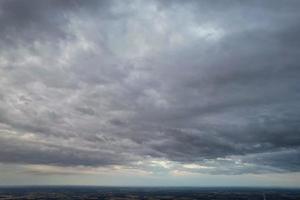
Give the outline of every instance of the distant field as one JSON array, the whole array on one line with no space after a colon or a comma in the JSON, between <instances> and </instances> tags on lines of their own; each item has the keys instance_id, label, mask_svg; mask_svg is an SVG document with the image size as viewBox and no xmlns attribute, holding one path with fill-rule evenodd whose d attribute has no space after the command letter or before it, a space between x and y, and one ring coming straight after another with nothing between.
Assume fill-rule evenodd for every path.
<instances>
[{"instance_id":1,"label":"distant field","mask_svg":"<svg viewBox=\"0 0 300 200\"><path fill-rule=\"evenodd\" d=\"M87 187L83 186L43 186L39 187L33 186L35 187L0 187L0 200L21 199L27 200L42 199L109 199L113 199L117 200L128 199L145 199L143 200L152 199L183 199L187 200L191 199L218 200L225 200L226 199L231 200L236 199L247 200L245 199L254 200L268 199L271 200L300 200L300 189L289 189L267 188L207 188L185 187L101 187L91 186Z\"/></svg>"}]
</instances>

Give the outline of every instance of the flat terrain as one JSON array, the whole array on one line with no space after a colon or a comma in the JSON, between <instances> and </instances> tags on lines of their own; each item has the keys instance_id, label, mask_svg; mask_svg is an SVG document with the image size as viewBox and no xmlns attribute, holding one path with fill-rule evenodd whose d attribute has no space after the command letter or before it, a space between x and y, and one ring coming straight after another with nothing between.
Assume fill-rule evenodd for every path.
<instances>
[{"instance_id":1,"label":"flat terrain","mask_svg":"<svg viewBox=\"0 0 300 200\"><path fill-rule=\"evenodd\" d=\"M277 200L281 199L286 200L300 200L300 189L251 188L200 188L178 187L161 187L163 188L155 187L84 187L74 186L70 187L64 186L55 186L48 187L44 186L42 187L0 187L0 199L3 200L20 199L25 200L46 199L73 199L77 200L82 199L116 200L137 199L151 200L158 199L162 199L166 200L171 199L177 199L188 200L192 199L215 200L244 200L248 199L255 200L261 200L265 199L270 200Z\"/></svg>"}]
</instances>

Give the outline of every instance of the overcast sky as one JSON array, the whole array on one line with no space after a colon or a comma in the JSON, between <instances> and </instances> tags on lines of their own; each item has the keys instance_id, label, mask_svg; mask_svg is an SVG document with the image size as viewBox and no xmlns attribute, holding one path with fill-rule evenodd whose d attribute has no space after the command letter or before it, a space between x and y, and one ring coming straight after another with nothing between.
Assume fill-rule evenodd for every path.
<instances>
[{"instance_id":1,"label":"overcast sky","mask_svg":"<svg viewBox=\"0 0 300 200\"><path fill-rule=\"evenodd\" d=\"M32 0L26 1L2 0L0 6L0 185L15 184L168 185L225 185L300 186L300 1L294 0L240 1L236 0L224 1L149 1L127 0L110 1Z\"/></svg>"}]
</instances>

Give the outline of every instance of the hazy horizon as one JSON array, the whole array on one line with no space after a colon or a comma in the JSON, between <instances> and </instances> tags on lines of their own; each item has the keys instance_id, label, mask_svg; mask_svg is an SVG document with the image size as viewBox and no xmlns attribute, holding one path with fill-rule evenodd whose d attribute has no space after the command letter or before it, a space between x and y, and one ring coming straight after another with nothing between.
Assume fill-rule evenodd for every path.
<instances>
[{"instance_id":1,"label":"hazy horizon","mask_svg":"<svg viewBox=\"0 0 300 200\"><path fill-rule=\"evenodd\" d=\"M237 0L212 1L208 0L165 1L153 0L30 0L26 1L2 0L0 6L0 185L68 185L139 186L260 187L300 187L300 1L290 0L243 1Z\"/></svg>"},{"instance_id":2,"label":"hazy horizon","mask_svg":"<svg viewBox=\"0 0 300 200\"><path fill-rule=\"evenodd\" d=\"M158 189L174 189L178 188L187 189L197 189L202 190L209 189L207 190L220 189L248 189L253 190L257 189L260 190L267 189L273 190L271 189L286 190L295 190L299 191L300 187L298 186L293 187L291 186L239 186L235 185L219 186L194 186L182 186L168 185L170 186L164 185L155 185L151 186L147 185L74 185L68 184L56 185L39 184L35 185L0 185L0 188L81 188L79 187L86 188L133 188L131 189L138 188L145 189L149 188Z\"/></svg>"}]
</instances>

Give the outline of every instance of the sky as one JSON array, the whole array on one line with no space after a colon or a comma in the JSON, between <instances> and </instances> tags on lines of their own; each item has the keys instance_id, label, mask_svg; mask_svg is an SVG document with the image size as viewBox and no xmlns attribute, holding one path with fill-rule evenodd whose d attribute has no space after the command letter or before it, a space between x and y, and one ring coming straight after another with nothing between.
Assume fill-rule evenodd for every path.
<instances>
[{"instance_id":1,"label":"sky","mask_svg":"<svg viewBox=\"0 0 300 200\"><path fill-rule=\"evenodd\" d=\"M0 185L93 185L138 186L265 186L300 187L300 1L294 0L243 1L239 0L212 1L206 0L167 1L143 0L32 0L26 1L2 0L0 7Z\"/></svg>"}]
</instances>

